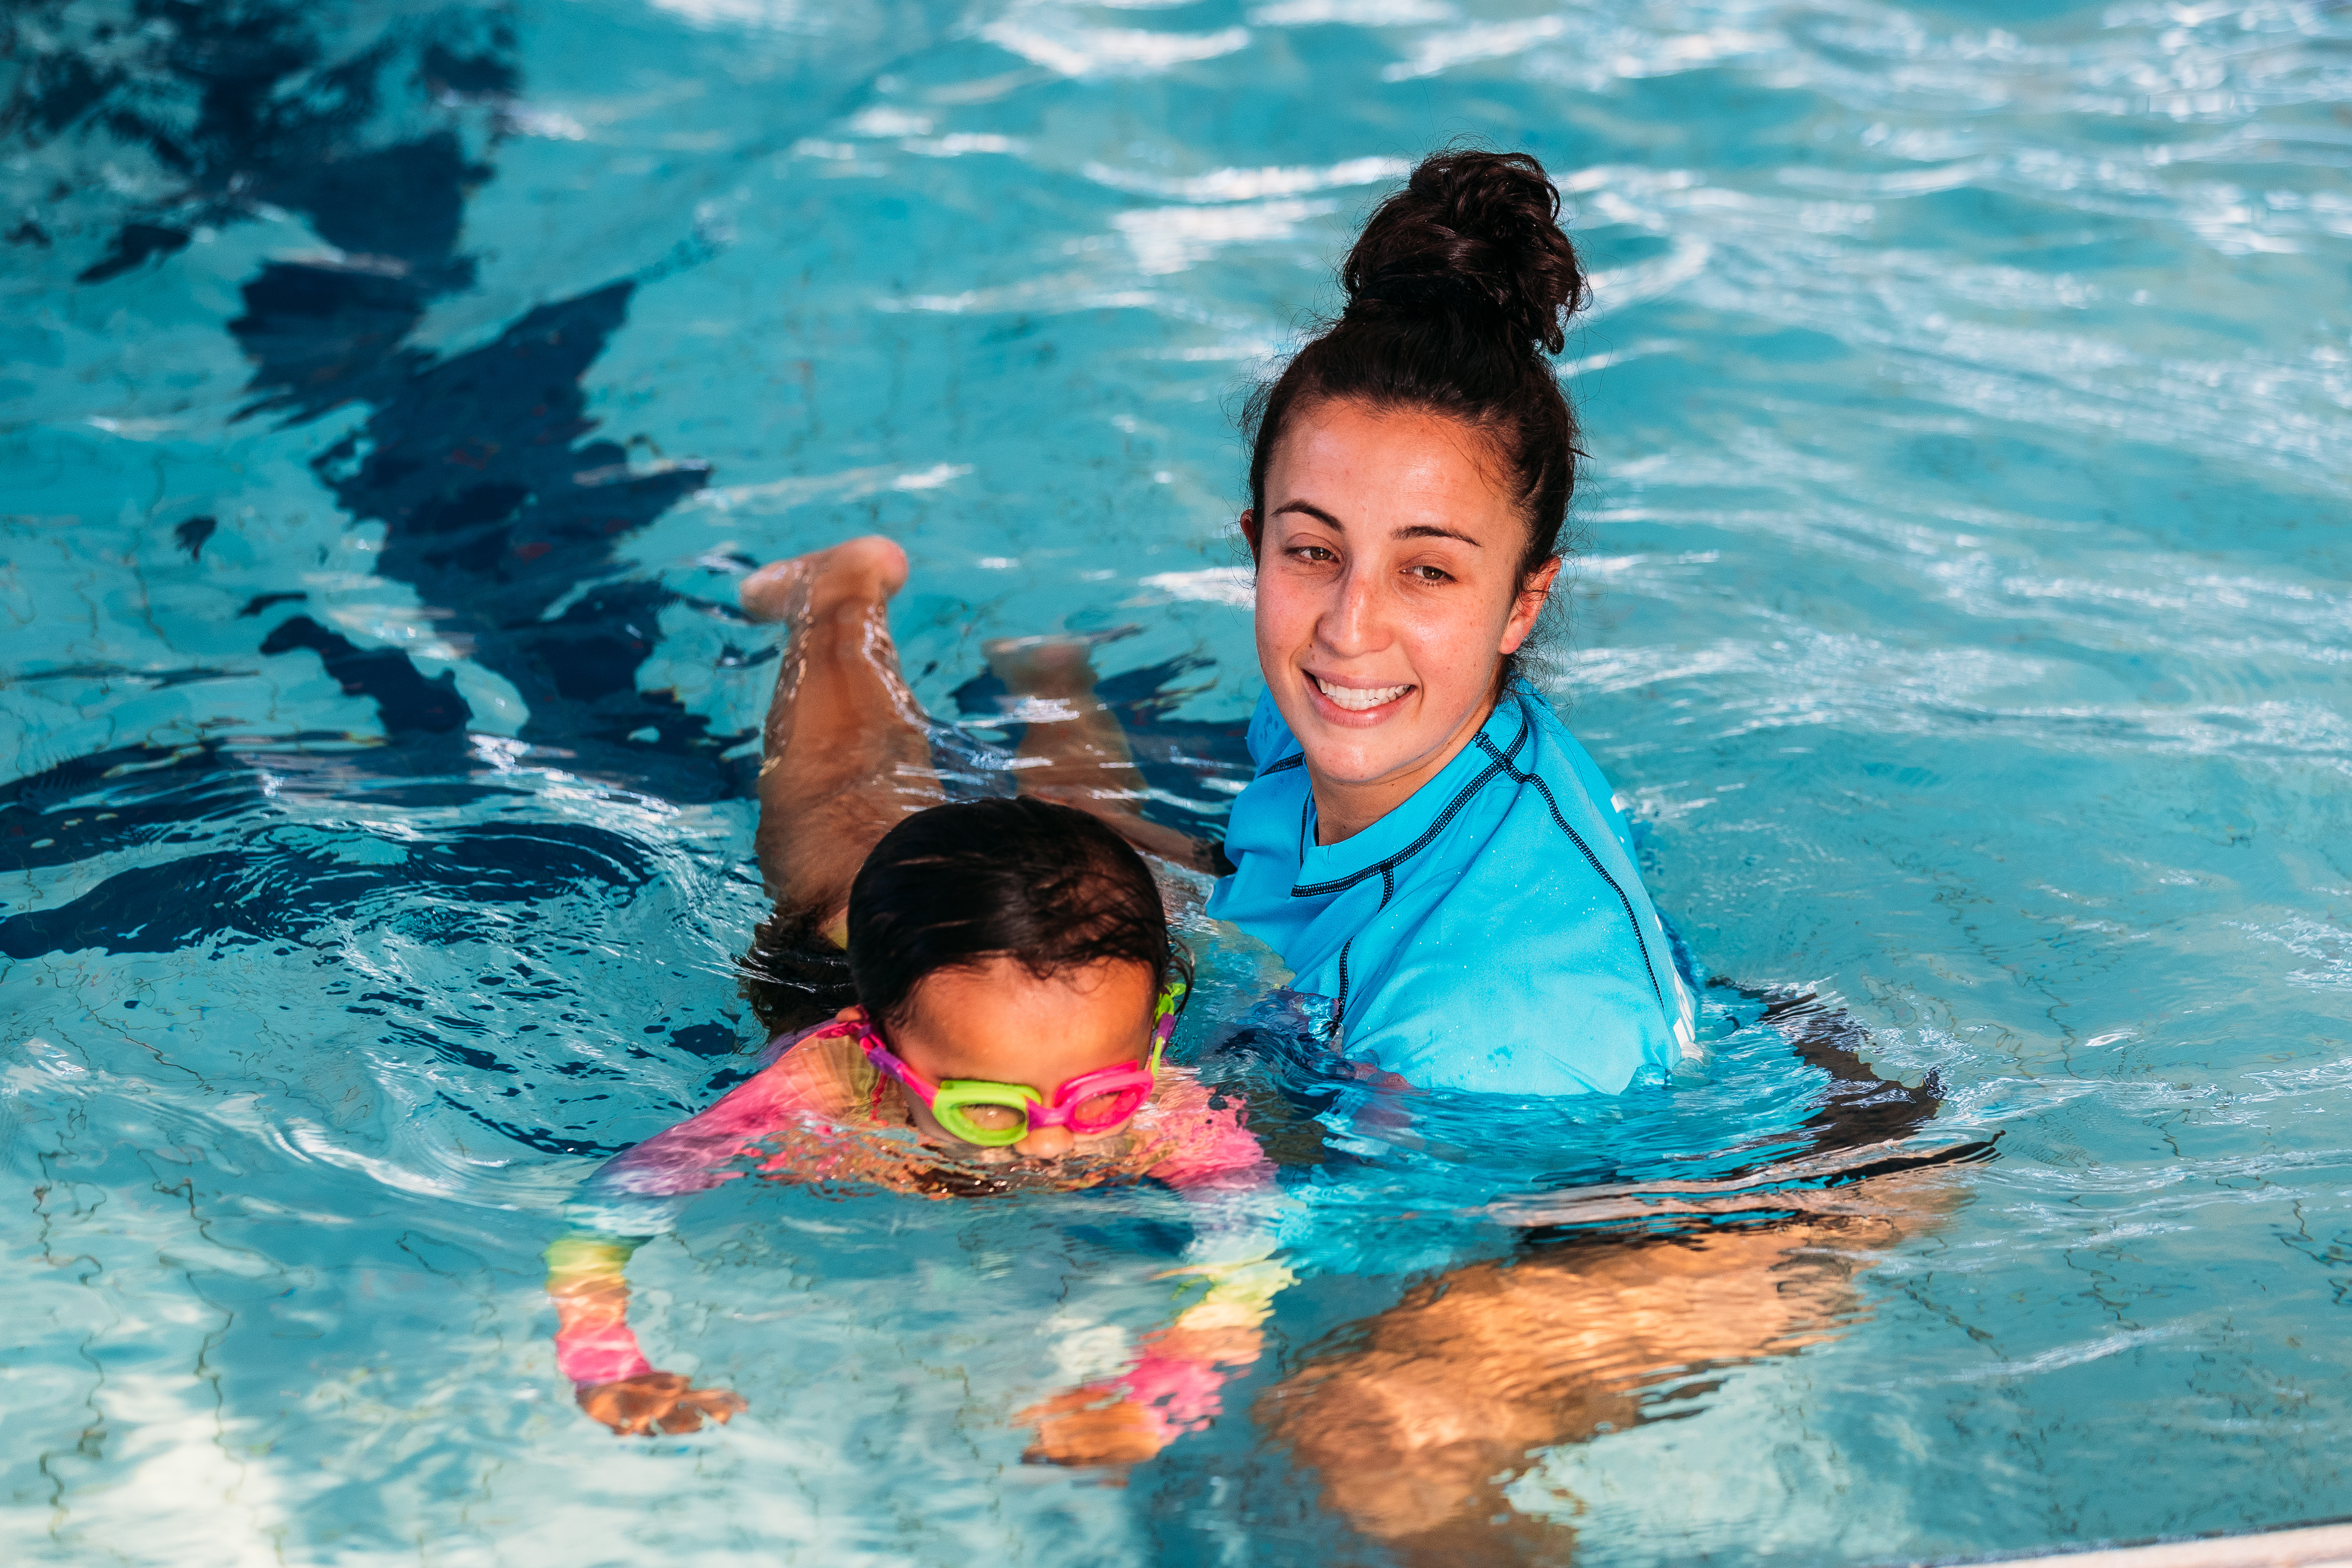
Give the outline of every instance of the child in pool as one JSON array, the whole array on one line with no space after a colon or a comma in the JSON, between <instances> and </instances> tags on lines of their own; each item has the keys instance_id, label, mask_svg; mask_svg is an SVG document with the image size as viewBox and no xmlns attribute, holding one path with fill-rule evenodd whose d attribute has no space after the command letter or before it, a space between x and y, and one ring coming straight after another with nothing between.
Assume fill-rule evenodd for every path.
<instances>
[{"instance_id":1,"label":"child in pool","mask_svg":"<svg viewBox=\"0 0 2352 1568\"><path fill-rule=\"evenodd\" d=\"M593 1176L576 1210L583 1223L549 1249L549 1289L559 1313L558 1362L585 1411L620 1434L681 1431L732 1416L744 1401L652 1366L626 1323L625 1260L687 1195L751 1173L787 1181L858 1181L932 1197L1150 1177L1204 1198L1261 1190L1271 1169L1232 1100L1214 1101L1187 1073L1159 1059L1187 983L1152 874L1116 827L1170 855L1200 856L1190 841L1132 815L1140 790L1114 720L1094 704L1082 647L991 653L1016 692L1050 685L1089 732L1030 725L1024 784L1055 789L1070 805L1032 798L941 805L912 698L898 680L882 610L905 574L904 557L886 541L864 540L769 569L745 583L746 606L793 623L794 637L769 719L758 847L778 908L754 948L747 995L778 1035L757 1074L705 1111L618 1156ZM1255 1359L1267 1300L1288 1279L1251 1230L1221 1245L1212 1214L1194 1268L1211 1286L1118 1380L1072 1391L1023 1415L1040 1433L1031 1456L1064 1463L1134 1462L1216 1414L1218 1386ZM828 881L853 850L860 861L846 887Z\"/></svg>"}]
</instances>

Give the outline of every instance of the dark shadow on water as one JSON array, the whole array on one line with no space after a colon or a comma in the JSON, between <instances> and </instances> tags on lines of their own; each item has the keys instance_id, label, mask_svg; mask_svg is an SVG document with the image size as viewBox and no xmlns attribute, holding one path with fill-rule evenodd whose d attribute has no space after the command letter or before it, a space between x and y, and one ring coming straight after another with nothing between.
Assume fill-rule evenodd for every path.
<instances>
[{"instance_id":1,"label":"dark shadow on water","mask_svg":"<svg viewBox=\"0 0 2352 1568\"><path fill-rule=\"evenodd\" d=\"M706 479L697 463L633 472L625 447L593 437L581 379L624 321L634 283L620 279L527 311L492 342L444 359L408 340L433 300L472 286L476 264L461 247L468 196L488 179L521 79L511 17L503 7L457 7L381 21L298 5L134 0L128 25L65 4L36 2L10 18L20 69L0 118L0 142L137 148L167 183L166 195L131 202L104 252L79 272L80 286L97 289L140 268L172 264L197 227L236 224L275 210L299 216L334 255L268 261L243 288L244 312L225 325L254 366L245 413L304 422L355 402L373 408L361 430L316 462L320 481L352 519L386 526L382 574L415 586L442 634L513 685L530 710L524 739L554 749L572 769L696 801L737 793L746 772L718 756L740 737L715 737L668 692L639 692L635 680L675 594L629 575L618 547ZM347 693L373 699L394 744L432 743L474 719L449 676L425 677L397 649L364 649L306 616L266 627L256 650L267 657L317 656ZM191 519L178 539L194 557L217 523ZM247 604L256 616L299 594L292 583Z\"/></svg>"},{"instance_id":2,"label":"dark shadow on water","mask_svg":"<svg viewBox=\"0 0 2352 1568\"><path fill-rule=\"evenodd\" d=\"M445 733L463 728L470 711L457 691L454 674L447 672L427 680L406 656L392 649L361 649L341 635L331 632L306 616L296 616L279 624L263 641L258 651L268 656L303 647L319 655L328 675L338 682L346 694L365 696L374 700L387 734L396 737L407 732Z\"/></svg>"},{"instance_id":3,"label":"dark shadow on water","mask_svg":"<svg viewBox=\"0 0 2352 1568\"><path fill-rule=\"evenodd\" d=\"M80 757L0 786L0 864L30 869L103 858L135 860L70 900L0 915L0 960L95 972L125 954L202 952L210 961L275 967L288 983L331 999L390 1061L443 1062L464 1071L440 1076L442 1100L502 1137L547 1153L610 1153L611 1085L639 1061L667 1064L667 1077L699 1081L740 1060L740 1028L703 1016L614 1016L614 999L599 992L575 911L623 909L660 878L656 847L596 825L514 815L484 823L410 822L407 831L289 818L289 804L341 803L376 813L527 805L532 795L484 773L434 776L422 763L465 761L462 748L350 748L334 752L122 748ZM463 993L405 980L366 950L381 941L467 952ZM629 1098L639 1115L663 1121L688 1109L636 1090ZM137 1031L147 1017L135 996L118 1003L121 1026ZM331 1048L348 1047L352 1035L338 1030Z\"/></svg>"}]
</instances>

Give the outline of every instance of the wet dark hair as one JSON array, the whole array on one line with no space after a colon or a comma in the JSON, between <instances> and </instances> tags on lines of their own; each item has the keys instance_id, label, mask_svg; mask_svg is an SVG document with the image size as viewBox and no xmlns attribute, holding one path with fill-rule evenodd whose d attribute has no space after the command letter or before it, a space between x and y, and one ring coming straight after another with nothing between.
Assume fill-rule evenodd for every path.
<instances>
[{"instance_id":1,"label":"wet dark hair","mask_svg":"<svg viewBox=\"0 0 2352 1568\"><path fill-rule=\"evenodd\" d=\"M859 1001L887 1031L902 1019L917 984L937 970L967 966L998 956L1013 958L1040 978L1102 962L1130 961L1149 967L1158 986L1190 965L1169 935L1160 889L1139 855L1112 830L1082 810L1028 797L986 799L933 806L903 818L872 849L851 886L847 926L848 967Z\"/></svg>"},{"instance_id":2,"label":"wet dark hair","mask_svg":"<svg viewBox=\"0 0 2352 1568\"><path fill-rule=\"evenodd\" d=\"M1558 222L1560 196L1539 163L1528 154L1454 149L1432 154L1373 213L1340 269L1345 310L1249 399L1243 424L1251 444L1249 483L1253 513L1264 521L1267 468L1293 417L1327 401L1356 401L1377 410L1418 409L1457 420L1485 437L1530 528L1520 566L1521 581L1556 556L1580 455L1576 422L1547 358L1564 347L1563 320L1584 303L1588 288L1576 251Z\"/></svg>"}]
</instances>

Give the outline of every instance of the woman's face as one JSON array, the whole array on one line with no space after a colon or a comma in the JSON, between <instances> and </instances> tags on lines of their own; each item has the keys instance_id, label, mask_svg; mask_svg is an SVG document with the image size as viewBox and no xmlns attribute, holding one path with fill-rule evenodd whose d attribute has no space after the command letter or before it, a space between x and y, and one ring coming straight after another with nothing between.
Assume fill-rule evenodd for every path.
<instances>
[{"instance_id":1,"label":"woman's face","mask_svg":"<svg viewBox=\"0 0 2352 1568\"><path fill-rule=\"evenodd\" d=\"M928 974L912 989L901 1022L888 1030L888 1046L898 1058L935 1085L948 1079L973 1079L1029 1086L1050 1103L1064 1082L1097 1069L1149 1059L1157 996L1150 968L1139 963L1107 962L1040 978L1009 957L993 957L970 967L948 968ZM1116 1152L1129 1123L1082 1135L1064 1127L1035 1125L1017 1142L1005 1148L980 1148L956 1140L912 1094L902 1096L923 1141L983 1163ZM865 1016L853 1007L839 1015L845 1020Z\"/></svg>"},{"instance_id":2,"label":"woman's face","mask_svg":"<svg viewBox=\"0 0 2352 1568\"><path fill-rule=\"evenodd\" d=\"M1513 498L1491 472L1496 461L1482 437L1457 422L1423 411L1374 411L1358 403L1324 403L1295 415L1267 468L1263 518L1245 512L1241 522L1256 559L1255 629L1260 662L1276 704L1304 750L1327 843L1361 829L1405 799L1465 746L1489 712L1499 662L1529 635L1558 566L1551 561L1523 583L1518 573L1529 533Z\"/></svg>"}]
</instances>

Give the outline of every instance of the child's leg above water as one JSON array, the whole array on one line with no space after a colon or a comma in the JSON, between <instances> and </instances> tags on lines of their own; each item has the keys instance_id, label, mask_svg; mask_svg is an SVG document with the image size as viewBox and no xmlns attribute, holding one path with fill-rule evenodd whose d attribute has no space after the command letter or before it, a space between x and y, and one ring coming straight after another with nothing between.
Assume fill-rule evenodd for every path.
<instances>
[{"instance_id":1,"label":"child's leg above water","mask_svg":"<svg viewBox=\"0 0 2352 1568\"><path fill-rule=\"evenodd\" d=\"M1096 693L1097 677L1088 656L1097 638L1073 637L1003 639L982 647L992 668L1012 694L1024 700L1024 730L1014 764L1020 792L1079 808L1101 819L1139 850L1213 874L1225 869L1213 847L1173 828L1149 821L1139 814L1148 792L1119 721Z\"/></svg>"},{"instance_id":2,"label":"child's leg above water","mask_svg":"<svg viewBox=\"0 0 2352 1568\"><path fill-rule=\"evenodd\" d=\"M763 567L741 583L740 600L753 620L787 622L790 633L765 725L755 848L767 889L782 909L812 911L837 940L851 882L875 843L903 817L945 798L929 752L924 716L902 678L887 625L887 604L907 580L905 552L887 538L868 536Z\"/></svg>"},{"instance_id":3,"label":"child's leg above water","mask_svg":"<svg viewBox=\"0 0 2352 1568\"><path fill-rule=\"evenodd\" d=\"M905 552L886 537L867 536L761 568L740 584L741 602L754 620L787 622L792 634L770 708L764 738L756 847L764 881L781 910L809 911L838 944L851 881L875 843L903 817L945 798L929 751L926 719L902 677L887 625L887 605L908 576ZM1014 768L1020 792L1078 806L1103 820L1139 849L1184 864L1214 870L1214 851L1181 832L1146 820L1139 811L1147 793L1118 721L1097 695L1087 638L1013 638L986 645L991 666L1013 695L1034 700Z\"/></svg>"}]
</instances>

